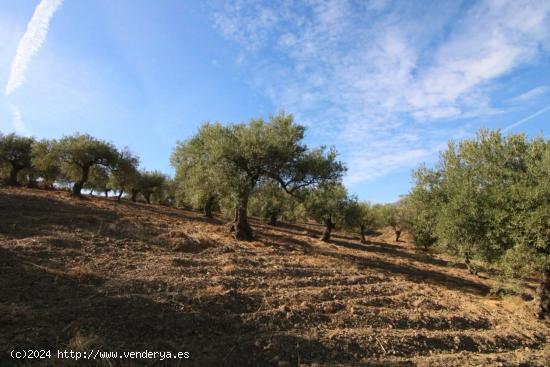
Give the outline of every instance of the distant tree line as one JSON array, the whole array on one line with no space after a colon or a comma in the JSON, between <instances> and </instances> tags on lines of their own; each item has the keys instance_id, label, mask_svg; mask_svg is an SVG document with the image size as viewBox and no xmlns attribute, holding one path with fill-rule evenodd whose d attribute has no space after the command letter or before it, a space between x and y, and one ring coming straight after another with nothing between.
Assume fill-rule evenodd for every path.
<instances>
[{"instance_id":1,"label":"distant tree line","mask_svg":"<svg viewBox=\"0 0 550 367\"><path fill-rule=\"evenodd\" d=\"M64 186L70 186L73 195L80 197L83 189L88 190L91 195L95 192L100 193L106 196L111 192L115 192L118 201L126 192L135 202L141 194L146 202L150 202L153 195L158 200L162 200L169 194L167 177L162 173L139 170L139 158L126 148L120 151L113 145L107 142L99 140L87 134L77 134L64 137L58 140L36 140L32 138L10 134L0 136L0 178L4 184L11 186L18 186L39 187L45 189L53 189L55 185Z\"/></svg>"},{"instance_id":2,"label":"distant tree line","mask_svg":"<svg viewBox=\"0 0 550 367\"><path fill-rule=\"evenodd\" d=\"M139 170L139 158L127 148L119 150L112 144L85 134L76 134L59 139L37 140L12 134L0 136L0 179L5 185L36 187L51 189L55 187L69 187L74 196L81 197L83 192L108 196L112 192L119 202L124 194L133 201L142 200L148 203L163 203L202 210L207 218L217 211L230 220L230 229L238 240L249 240L254 237L248 221L249 214L264 219L270 225L277 225L278 221L314 220L325 226L321 240L330 241L333 229L339 228L360 233L362 243L366 241L366 234L382 226L393 226L398 241L402 225L396 222L397 207L393 204L375 205L359 202L356 197L349 195L342 183L342 177L347 168L337 158L334 148L321 147L310 150L303 142L305 127L295 123L291 115L280 113L267 119L252 119L247 123L224 125L217 123L204 123L193 137L177 144L170 159L176 173L173 180L158 171Z\"/></svg>"}]
</instances>

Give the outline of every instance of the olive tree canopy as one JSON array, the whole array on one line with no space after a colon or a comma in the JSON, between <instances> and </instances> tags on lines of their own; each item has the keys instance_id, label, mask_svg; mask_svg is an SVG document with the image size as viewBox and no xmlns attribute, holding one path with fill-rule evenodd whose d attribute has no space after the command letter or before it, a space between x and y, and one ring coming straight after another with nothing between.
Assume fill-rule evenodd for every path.
<instances>
[{"instance_id":1,"label":"olive tree canopy","mask_svg":"<svg viewBox=\"0 0 550 367\"><path fill-rule=\"evenodd\" d=\"M0 161L9 164L9 176L6 183L12 186L16 186L19 184L17 178L19 172L26 168L30 168L31 166L33 138L22 137L13 133L4 136L0 136Z\"/></svg>"},{"instance_id":2,"label":"olive tree canopy","mask_svg":"<svg viewBox=\"0 0 550 367\"><path fill-rule=\"evenodd\" d=\"M336 160L336 153L333 149L327 150L323 147L311 151L303 142L305 127L294 123L292 115L280 113L270 117L268 121L261 119L253 119L248 123L225 125L218 123L205 123L194 137L187 141L178 143L171 160L176 168L195 176L192 180L211 187L214 193L231 199L234 204L235 210L232 228L236 239L248 240L252 238L252 231L247 218L248 201L251 193L261 180L270 180L278 184L282 189L291 194L302 188L328 181L339 180L345 169L342 163ZM184 190L202 190L198 184Z\"/></svg>"},{"instance_id":3,"label":"olive tree canopy","mask_svg":"<svg viewBox=\"0 0 550 367\"><path fill-rule=\"evenodd\" d=\"M77 134L70 136L66 136L59 140L55 145L55 151L62 163L62 170L65 175L74 182L72 191L74 196L81 196L81 191L84 185L88 180L90 172L90 168L96 165L99 165L110 168L114 166L118 157L117 149L110 143L99 140L87 134Z\"/></svg>"}]
</instances>

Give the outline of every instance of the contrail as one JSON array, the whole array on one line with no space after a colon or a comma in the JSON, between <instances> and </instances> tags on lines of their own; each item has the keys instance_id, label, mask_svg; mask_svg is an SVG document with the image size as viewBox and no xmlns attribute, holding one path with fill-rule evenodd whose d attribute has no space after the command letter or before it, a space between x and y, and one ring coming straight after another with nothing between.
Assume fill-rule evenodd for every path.
<instances>
[{"instance_id":1,"label":"contrail","mask_svg":"<svg viewBox=\"0 0 550 367\"><path fill-rule=\"evenodd\" d=\"M37 6L31 19L27 26L27 29L20 41L17 48L16 55L13 61L8 81L5 88L5 95L8 96L21 86L25 78L25 73L32 58L41 47L45 40L48 32L50 21L55 12L64 0L42 0Z\"/></svg>"},{"instance_id":2,"label":"contrail","mask_svg":"<svg viewBox=\"0 0 550 367\"><path fill-rule=\"evenodd\" d=\"M11 108L13 116L13 121L14 127L17 133L27 136L28 136L32 135L30 131L23 122L21 113L18 107L12 104Z\"/></svg>"},{"instance_id":3,"label":"contrail","mask_svg":"<svg viewBox=\"0 0 550 367\"><path fill-rule=\"evenodd\" d=\"M550 110L550 106L547 106L536 112L508 126L503 129L502 128L502 132L505 132L511 129L528 121L532 119L549 110Z\"/></svg>"}]
</instances>

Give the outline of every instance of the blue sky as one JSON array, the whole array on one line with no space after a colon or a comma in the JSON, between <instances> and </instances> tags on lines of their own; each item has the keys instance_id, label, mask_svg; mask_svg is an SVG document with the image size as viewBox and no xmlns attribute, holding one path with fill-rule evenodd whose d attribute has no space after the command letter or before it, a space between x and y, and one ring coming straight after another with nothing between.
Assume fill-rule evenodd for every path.
<instances>
[{"instance_id":1,"label":"blue sky","mask_svg":"<svg viewBox=\"0 0 550 367\"><path fill-rule=\"evenodd\" d=\"M0 0L0 131L51 138L75 132L84 132L111 141L120 147L127 146L140 155L143 168L172 172L168 158L177 140L189 138L203 121L238 122L284 110L294 114L298 123L306 124L308 145L335 145L349 168L345 181L350 191L362 199L377 202L393 201L410 190L410 171L422 162L433 163L448 140L471 137L481 126L548 137L550 116L550 1L536 1L314 1L223 1L67 0Z\"/></svg>"}]
</instances>

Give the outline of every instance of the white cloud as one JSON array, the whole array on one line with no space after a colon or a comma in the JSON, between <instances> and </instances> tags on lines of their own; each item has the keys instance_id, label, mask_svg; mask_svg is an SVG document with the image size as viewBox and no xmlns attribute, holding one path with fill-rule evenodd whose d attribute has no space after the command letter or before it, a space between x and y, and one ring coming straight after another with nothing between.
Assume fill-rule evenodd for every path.
<instances>
[{"instance_id":1,"label":"white cloud","mask_svg":"<svg viewBox=\"0 0 550 367\"><path fill-rule=\"evenodd\" d=\"M547 93L550 89L548 86L538 86L510 99L509 98L506 102L514 103L517 102L524 102L538 97Z\"/></svg>"},{"instance_id":2,"label":"white cloud","mask_svg":"<svg viewBox=\"0 0 550 367\"><path fill-rule=\"evenodd\" d=\"M370 3L341 0L325 1L310 0L306 2L278 2L277 7L242 1L217 13L215 17L217 28L227 37L239 43L248 54L246 65L252 69L252 83L266 94L278 106L310 121L310 133L323 140L338 144L349 167L348 182L359 183L392 171L411 167L435 152L433 146L438 147L462 129L459 119L492 115L504 112L491 105L491 83L522 65L535 61L550 40L550 1L505 1L487 0L472 4L463 4L454 1L434 3L428 7L417 3ZM269 58L262 58L261 50L266 50Z\"/></svg>"},{"instance_id":3,"label":"white cloud","mask_svg":"<svg viewBox=\"0 0 550 367\"><path fill-rule=\"evenodd\" d=\"M64 0L42 0L37 6L31 19L27 26L27 29L20 41L17 48L16 55L13 61L8 81L5 88L5 94L8 96L21 86L25 79L26 71L33 57L41 47L45 40L48 32L50 21L55 12Z\"/></svg>"},{"instance_id":4,"label":"white cloud","mask_svg":"<svg viewBox=\"0 0 550 367\"><path fill-rule=\"evenodd\" d=\"M12 104L11 108L13 119L13 126L15 131L19 134L27 136L30 136L31 134L30 130L27 128L22 119L22 115L18 107L13 105Z\"/></svg>"}]
</instances>

